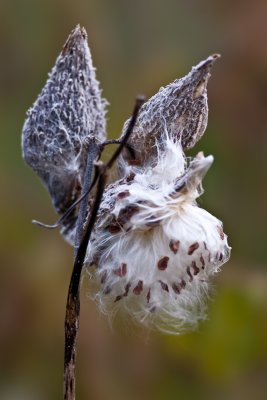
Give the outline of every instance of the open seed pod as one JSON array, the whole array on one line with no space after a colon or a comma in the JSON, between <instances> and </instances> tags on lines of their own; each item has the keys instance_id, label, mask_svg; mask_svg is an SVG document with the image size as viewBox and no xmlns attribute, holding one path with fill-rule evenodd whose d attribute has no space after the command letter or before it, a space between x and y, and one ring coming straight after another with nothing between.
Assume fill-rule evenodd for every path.
<instances>
[{"instance_id":1,"label":"open seed pod","mask_svg":"<svg viewBox=\"0 0 267 400\"><path fill-rule=\"evenodd\" d=\"M86 165L87 155L95 144L104 141L106 137L105 118L105 112L106 102L102 98L92 61L90 52L87 42L87 35L85 29L77 26L71 33L58 57L46 83L37 99L28 113L23 129L22 139L23 155L25 160L41 178L49 192L53 203L58 213L63 214L80 194ZM65 234L72 227L76 220L75 212L64 220Z\"/></svg>"},{"instance_id":2,"label":"open seed pod","mask_svg":"<svg viewBox=\"0 0 267 400\"><path fill-rule=\"evenodd\" d=\"M191 149L201 137L205 131L207 124L208 117L207 86L211 69L215 61L220 55L214 54L198 64L183 78L177 79L165 87L162 88L142 106L139 114L138 119L128 143L129 149L124 151L123 155L120 159L119 165L122 175L125 168L125 164L135 162L142 166L156 163L157 158L164 149L166 143L167 137L174 141L180 142L183 150ZM127 120L123 128L122 136L128 127L129 120Z\"/></svg>"}]
</instances>

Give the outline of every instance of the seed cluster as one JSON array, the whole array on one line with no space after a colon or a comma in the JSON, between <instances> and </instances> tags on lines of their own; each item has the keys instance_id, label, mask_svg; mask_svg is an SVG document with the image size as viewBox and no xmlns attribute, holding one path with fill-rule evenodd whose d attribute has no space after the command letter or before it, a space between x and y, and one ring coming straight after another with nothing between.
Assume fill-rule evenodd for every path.
<instances>
[{"instance_id":1,"label":"seed cluster","mask_svg":"<svg viewBox=\"0 0 267 400\"><path fill-rule=\"evenodd\" d=\"M169 140L166 153L161 155L157 165L143 169L135 169L123 179L107 187L100 210L98 220L88 250L88 265L94 260L96 267L94 274L99 277L100 289L95 296L103 311L109 314L115 309L127 311L135 320L164 331L175 333L195 326L200 318L204 317L204 302L210 278L229 257L230 249L220 221L204 210L198 207L195 200L201 193L200 187L202 179L212 162L212 158L200 154L187 165L180 162L184 155L181 145ZM162 179L162 169L159 164L168 168L169 164L173 167L168 175L168 179ZM179 171L181 164L185 167Z\"/></svg>"}]
</instances>

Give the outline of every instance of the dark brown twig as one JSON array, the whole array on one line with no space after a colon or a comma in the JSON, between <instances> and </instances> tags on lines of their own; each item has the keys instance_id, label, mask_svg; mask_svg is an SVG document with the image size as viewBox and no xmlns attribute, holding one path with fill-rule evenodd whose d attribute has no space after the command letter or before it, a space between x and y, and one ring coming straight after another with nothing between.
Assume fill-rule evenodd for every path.
<instances>
[{"instance_id":1,"label":"dark brown twig","mask_svg":"<svg viewBox=\"0 0 267 400\"><path fill-rule=\"evenodd\" d=\"M95 143L90 145L90 152L88 153L85 173L84 180L82 187L82 199L80 203L80 207L77 221L76 226L76 230L74 248L74 254L76 257L77 250L81 241L82 236L83 232L83 225L86 218L88 206L89 188L90 190L94 164L94 162L97 158L100 152L99 146Z\"/></svg>"},{"instance_id":2,"label":"dark brown twig","mask_svg":"<svg viewBox=\"0 0 267 400\"><path fill-rule=\"evenodd\" d=\"M108 145L116 144L120 145L122 143L122 139L115 139L113 140L107 140L101 144L102 149ZM132 147L127 144L129 143L125 143L124 146L128 151L130 155L132 158L133 160L135 157L135 153Z\"/></svg>"},{"instance_id":3,"label":"dark brown twig","mask_svg":"<svg viewBox=\"0 0 267 400\"><path fill-rule=\"evenodd\" d=\"M75 400L75 374L77 337L79 326L80 304L80 279L88 245L97 215L107 180L108 174L109 171L120 154L126 144L128 139L132 132L137 119L139 110L144 101L144 97L137 97L136 104L131 119L126 132L122 139L120 144L108 162L104 165L101 161L95 162L95 166L98 172L97 187L96 193L90 215L85 225L76 255L70 282L67 300L65 320L65 344L64 367L64 400Z\"/></svg>"}]
</instances>

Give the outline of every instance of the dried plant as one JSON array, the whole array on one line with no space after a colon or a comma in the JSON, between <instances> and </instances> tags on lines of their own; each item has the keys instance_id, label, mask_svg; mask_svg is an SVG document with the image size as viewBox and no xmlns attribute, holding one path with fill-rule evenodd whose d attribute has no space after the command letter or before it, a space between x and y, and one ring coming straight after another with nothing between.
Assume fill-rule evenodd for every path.
<instances>
[{"instance_id":1,"label":"dried plant","mask_svg":"<svg viewBox=\"0 0 267 400\"><path fill-rule=\"evenodd\" d=\"M49 192L60 219L53 227L62 225L62 234L75 248L75 261L68 294L65 324L65 356L64 399L75 399L75 364L80 305L79 293L81 272L86 269L96 283L92 296L98 303L102 311L111 316L117 311L122 311L138 322L163 331L177 334L195 326L199 320L205 317L205 302L209 279L229 257L230 251L221 221L197 205L196 200L202 193L202 180L213 161L213 156L205 157L202 152L192 159L187 159L184 151L194 146L206 129L208 113L207 98L207 84L212 66L218 55L212 55L192 69L188 75L166 86L146 102L138 98L132 117L124 124L121 139L106 142L105 123L106 102L102 97L92 63L85 30L77 26L70 35L54 67L44 88L31 109L24 125L22 142L24 159L40 176ZM118 143L118 148L106 165L99 160L104 146L111 143ZM118 179L107 185L109 172L116 161L118 165Z\"/></svg>"},{"instance_id":2,"label":"dried plant","mask_svg":"<svg viewBox=\"0 0 267 400\"><path fill-rule=\"evenodd\" d=\"M105 115L106 101L102 98L92 61L85 30L77 26L70 35L65 44L62 51L57 60L42 91L29 111L23 129L23 156L25 160L41 178L48 190L57 212L62 215L80 196L86 172L86 166L88 157L95 159L99 144L106 139L106 128ZM69 242L74 243L75 227L78 210L72 210L75 211L63 219L63 228L62 233Z\"/></svg>"}]
</instances>

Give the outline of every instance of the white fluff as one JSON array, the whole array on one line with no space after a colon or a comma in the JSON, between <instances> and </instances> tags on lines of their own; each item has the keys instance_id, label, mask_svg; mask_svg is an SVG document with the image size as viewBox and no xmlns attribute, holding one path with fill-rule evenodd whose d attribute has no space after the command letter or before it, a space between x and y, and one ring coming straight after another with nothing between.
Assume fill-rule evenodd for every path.
<instances>
[{"instance_id":1,"label":"white fluff","mask_svg":"<svg viewBox=\"0 0 267 400\"><path fill-rule=\"evenodd\" d=\"M88 248L87 264L96 264L95 273L101 286L95 297L102 311L110 315L121 308L137 321L166 332L178 334L186 329L195 327L198 321L205 317L205 300L208 289L208 280L230 256L230 249L220 221L205 210L197 206L195 200L202 193L201 182L203 177L213 161L213 156L205 157L200 153L188 166L180 144L167 141L166 150L155 167L144 170L133 169L136 175L132 181L123 180L109 186L105 193L100 212L98 223ZM110 229L115 222L117 231ZM129 207L133 212L128 213Z\"/></svg>"}]
</instances>

